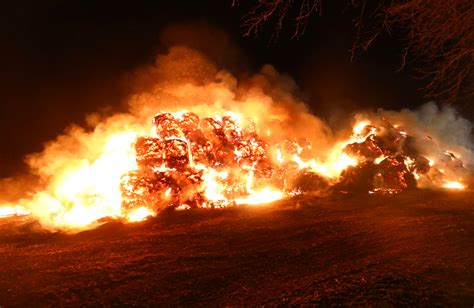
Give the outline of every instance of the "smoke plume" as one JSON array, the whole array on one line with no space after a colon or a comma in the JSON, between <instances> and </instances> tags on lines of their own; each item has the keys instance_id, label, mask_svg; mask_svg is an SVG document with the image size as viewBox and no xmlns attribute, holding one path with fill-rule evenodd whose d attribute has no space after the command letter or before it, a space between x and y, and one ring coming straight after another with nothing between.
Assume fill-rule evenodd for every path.
<instances>
[{"instance_id":1,"label":"smoke plume","mask_svg":"<svg viewBox=\"0 0 474 308\"><path fill-rule=\"evenodd\" d=\"M257 132L270 146L284 140L306 140L311 144L310 151L311 157L324 162L332 153L333 147L349 135L353 124L362 118L377 122L382 119L401 127L418 140L415 144L419 152L429 156L439 156L445 151L452 152L469 166L473 164L472 124L450 107L439 108L433 103L429 103L416 110L387 111L383 110L358 115L333 130L321 119L310 112L304 102L298 98L298 87L290 77L278 72L272 65L265 65L255 74L237 77L227 70L220 69L219 64L200 51L183 44L169 47L166 52L158 55L153 65L137 69L134 73L133 83L137 92L129 98L128 112L107 117L96 114L88 116L87 121L92 128L84 128L73 124L54 140L46 143L43 151L28 156L27 160L32 172L40 179L41 189L31 197L18 200L18 204L26 206L43 226L51 228L66 225L74 225L88 209L80 204L94 202L100 205L95 218L120 215L120 197L113 187L119 186L120 175L134 167L134 156L126 156L135 137L150 134L152 116L161 112L193 112L202 117L211 117L218 114L233 113L243 115L254 122ZM170 44L181 44L173 39L176 33L190 36L187 28L174 28L165 33L164 38ZM221 50L225 52L231 44L227 43ZM83 181L73 181L79 177L84 177ZM212 57L219 57L217 52ZM435 160L442 158L429 157Z\"/></svg>"}]
</instances>

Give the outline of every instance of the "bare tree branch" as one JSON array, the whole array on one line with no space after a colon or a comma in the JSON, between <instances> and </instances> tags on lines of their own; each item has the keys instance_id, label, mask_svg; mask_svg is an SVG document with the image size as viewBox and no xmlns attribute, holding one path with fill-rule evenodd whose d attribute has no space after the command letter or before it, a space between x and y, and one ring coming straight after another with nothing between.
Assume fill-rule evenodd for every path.
<instances>
[{"instance_id":1,"label":"bare tree branch","mask_svg":"<svg viewBox=\"0 0 474 308\"><path fill-rule=\"evenodd\" d=\"M452 101L460 97L474 97L474 0L378 0L378 4L375 9L368 9L367 0L348 0L351 6L360 10L360 15L354 22L356 32L351 54L351 60L358 49L367 50L384 31L390 32L392 28L402 29L402 39L405 45L401 57L401 70L405 67L408 61L422 64L416 71L419 77L428 81L424 88L428 96L441 100ZM244 16L243 26L246 30L245 36L258 35L264 24L273 23L274 27L272 39L278 36L287 22L294 27L293 38L298 38L303 35L310 19L315 13L321 13L322 5L320 0L257 0L255 4L249 13ZM238 5L238 0L232 0L232 5ZM365 25L366 21L371 21L370 26Z\"/></svg>"},{"instance_id":2,"label":"bare tree branch","mask_svg":"<svg viewBox=\"0 0 474 308\"><path fill-rule=\"evenodd\" d=\"M424 64L417 72L429 81L425 88L430 97L452 102L457 98L473 95L474 86L474 0L406 0L393 3L384 10L392 24L405 30L406 45L410 50L411 55Z\"/></svg>"},{"instance_id":3,"label":"bare tree branch","mask_svg":"<svg viewBox=\"0 0 474 308\"><path fill-rule=\"evenodd\" d=\"M270 22L274 24L274 30L273 35L277 37L282 30L286 21L290 20L294 27L294 31L293 38L297 38L303 35L310 17L315 13L321 10L321 0L257 0L250 12L244 16L243 26L245 30L245 35L249 36L253 35L257 36L263 25ZM293 14L292 9L293 7L298 8L296 14Z\"/></svg>"}]
</instances>

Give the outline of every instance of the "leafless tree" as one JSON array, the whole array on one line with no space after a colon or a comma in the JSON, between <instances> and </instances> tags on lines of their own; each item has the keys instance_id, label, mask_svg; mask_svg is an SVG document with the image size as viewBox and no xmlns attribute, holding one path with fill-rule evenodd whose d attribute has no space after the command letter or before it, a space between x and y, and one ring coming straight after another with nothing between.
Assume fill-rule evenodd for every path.
<instances>
[{"instance_id":1,"label":"leafless tree","mask_svg":"<svg viewBox=\"0 0 474 308\"><path fill-rule=\"evenodd\" d=\"M418 69L422 77L426 77L429 82L426 87L429 95L436 98L443 98L453 102L458 97L474 97L474 1L470 0L410 0L398 2L386 7L385 12L393 25L398 26L405 30L404 34L406 50L405 55L410 54L425 64Z\"/></svg>"},{"instance_id":2,"label":"leafless tree","mask_svg":"<svg viewBox=\"0 0 474 308\"><path fill-rule=\"evenodd\" d=\"M367 13L367 0L348 0L348 4L360 10L360 17L353 21L356 31L352 54L359 48L366 50L382 32L396 28L398 33L402 33L404 45L401 62L403 68L408 60L421 64L417 68L418 76L427 80L425 89L428 96L440 100L446 100L452 102L461 97L474 97L474 0L378 0L376 8ZM306 27L311 16L321 12L322 5L321 0L255 0L254 6L243 18L243 25L247 35L256 35L265 23L273 23L275 28L274 32L277 36L287 23L294 28L293 37L297 38L303 35ZM364 24L368 18L372 19L368 28Z\"/></svg>"},{"instance_id":3,"label":"leafless tree","mask_svg":"<svg viewBox=\"0 0 474 308\"><path fill-rule=\"evenodd\" d=\"M312 15L321 11L321 0L257 0L255 4L250 11L243 17L243 26L245 29L245 36L257 35L265 23L272 23L274 26L273 36L278 36L286 23L291 23L294 28L293 38L301 37L304 33L308 22ZM234 6L238 4L237 0L233 0L232 5Z\"/></svg>"}]
</instances>

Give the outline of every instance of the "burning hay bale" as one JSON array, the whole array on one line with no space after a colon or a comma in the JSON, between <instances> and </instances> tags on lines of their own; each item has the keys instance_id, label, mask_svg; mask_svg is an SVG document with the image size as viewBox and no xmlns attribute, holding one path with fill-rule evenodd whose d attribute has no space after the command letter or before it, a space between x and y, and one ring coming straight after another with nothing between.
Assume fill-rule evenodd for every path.
<instances>
[{"instance_id":1,"label":"burning hay bale","mask_svg":"<svg viewBox=\"0 0 474 308\"><path fill-rule=\"evenodd\" d=\"M383 119L358 121L353 128L353 133L345 140L339 140L331 147L324 150L312 146L309 140L285 133L278 141L278 134L265 127L265 134L259 136L258 123L243 118L240 114L227 113L223 116L202 117L190 112L176 113L160 113L153 118L153 129L149 135L141 135L128 131L113 134L106 139L99 157L92 161L83 160L66 168L51 192L36 194L33 202L55 205L45 215L43 210L33 212L49 225L81 228L107 217L120 217L128 221L140 221L165 209L220 208L242 204L264 204L299 194L314 193L322 194L355 192L364 193L392 194L420 187L458 189L465 189L472 177L465 167L459 155L451 151L443 151L444 144L428 136L424 136L416 129L409 133ZM7 207L2 217L15 214L12 207Z\"/></svg>"},{"instance_id":2,"label":"burning hay bale","mask_svg":"<svg viewBox=\"0 0 474 308\"><path fill-rule=\"evenodd\" d=\"M266 144L256 136L254 127L243 128L238 121L229 116L200 119L195 113L186 113L176 116L170 113L155 115L154 122L156 137L138 137L135 143L136 157L138 168L123 176L121 186L124 208L132 208L147 205L158 210L166 205L176 207L183 204L201 207L220 207L232 204L234 199L243 197L255 186L259 186L272 176L273 169L267 158Z\"/></svg>"},{"instance_id":3,"label":"burning hay bale","mask_svg":"<svg viewBox=\"0 0 474 308\"><path fill-rule=\"evenodd\" d=\"M439 175L441 180L440 187L445 179L443 172L431 166L431 160L420 154L415 145L415 138L409 135L405 132L393 126L383 118L382 125L378 127L367 125L364 129L365 136L362 141L350 143L345 146L344 151L349 155L355 156L363 161L355 166L351 166L342 172L340 182L335 186L342 191L378 193L395 193L400 192L406 189L412 189L417 187L418 179L423 176L428 177L433 176L433 174ZM445 160L450 161L456 161L457 166L462 168L462 161L458 160L452 153L445 154ZM453 169L451 165L449 169Z\"/></svg>"},{"instance_id":4,"label":"burning hay bale","mask_svg":"<svg viewBox=\"0 0 474 308\"><path fill-rule=\"evenodd\" d=\"M137 155L137 162L140 166L153 168L157 168L162 165L166 165L170 168L183 169L189 164L188 144L185 140L177 139L162 140L158 138L140 137L136 140L135 148Z\"/></svg>"},{"instance_id":5,"label":"burning hay bale","mask_svg":"<svg viewBox=\"0 0 474 308\"><path fill-rule=\"evenodd\" d=\"M363 141L348 144L343 150L347 153L362 158L363 162L355 166L350 167L342 173L341 180L337 185L342 191L395 193L410 188L416 188L416 181L415 176L416 172L421 170L424 174L430 167L423 164L428 159L418 156L415 151L406 151L411 147L405 146L405 142L411 140L406 133L397 129L387 122L383 121L384 126L376 127L370 125L370 129L367 133L367 127L365 128L367 135Z\"/></svg>"},{"instance_id":6,"label":"burning hay bale","mask_svg":"<svg viewBox=\"0 0 474 308\"><path fill-rule=\"evenodd\" d=\"M418 152L415 138L382 119L378 126L368 123L358 123L354 129L354 136L342 147L340 155L332 162L320 163L312 158L311 144L306 140L284 140L270 148L259 136L252 121L245 122L234 116L201 118L194 113L187 112L178 114L166 113L158 114L153 118L155 136L141 136L136 139L135 148L138 169L123 175L121 185L123 209L146 207L158 211L166 207L182 208L199 207L224 207L238 203L253 202L248 196L261 196L254 188L263 188L268 193L268 187L277 187L278 195L317 191L350 192L375 193L394 193L416 188L420 178L428 178L430 182L438 182L441 186L445 180L443 171L432 166L431 160ZM445 152L441 161L451 169L463 168L462 163L453 153ZM258 202L268 201L263 199Z\"/></svg>"}]
</instances>

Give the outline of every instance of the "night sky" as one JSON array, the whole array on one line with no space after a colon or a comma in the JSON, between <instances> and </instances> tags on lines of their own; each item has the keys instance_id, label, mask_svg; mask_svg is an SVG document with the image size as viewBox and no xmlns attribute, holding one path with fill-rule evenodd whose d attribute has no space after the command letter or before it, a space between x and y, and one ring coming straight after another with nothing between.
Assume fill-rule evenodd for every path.
<instances>
[{"instance_id":1,"label":"night sky","mask_svg":"<svg viewBox=\"0 0 474 308\"><path fill-rule=\"evenodd\" d=\"M396 74L400 61L401 46L394 37L384 36L367 52L359 52L354 61L350 61L350 53L355 31L351 23L358 11L344 11L346 1L326 1L321 17L313 17L304 36L298 40L291 39L291 29L282 33L278 41L269 44L272 28L270 24L258 37L243 37L242 16L249 8L243 3L237 8L231 8L231 1L112 1L84 1L59 0L55 1L23 1L2 5L3 16L0 20L1 50L1 68L0 72L2 100L0 113L1 129L0 178L24 171L23 156L42 149L42 144L58 135L71 122L82 124L85 114L106 108L112 111L124 110L124 102L131 91L126 82L128 74L138 67L153 63L156 54L166 50L159 37L165 28L178 24L198 24L216 28L226 32L235 51L235 60L218 63L237 75L257 71L262 64L271 63L281 72L289 74L297 81L308 104L313 112L329 119L331 112L338 109L415 107L427 101L417 89L421 85L411 77L411 67ZM204 50L212 54L212 42L206 42Z\"/></svg>"}]
</instances>

